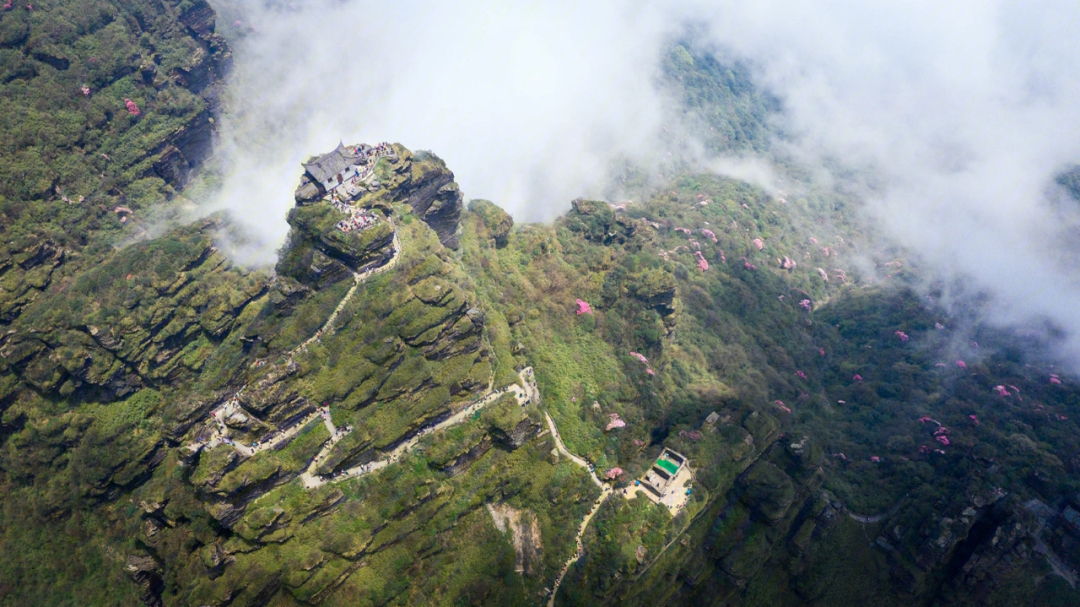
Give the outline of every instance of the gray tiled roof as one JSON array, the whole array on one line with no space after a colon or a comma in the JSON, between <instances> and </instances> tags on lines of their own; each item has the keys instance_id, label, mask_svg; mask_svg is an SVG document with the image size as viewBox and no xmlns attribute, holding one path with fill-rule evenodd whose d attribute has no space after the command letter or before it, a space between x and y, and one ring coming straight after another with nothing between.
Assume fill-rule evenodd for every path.
<instances>
[{"instance_id":1,"label":"gray tiled roof","mask_svg":"<svg viewBox=\"0 0 1080 607\"><path fill-rule=\"evenodd\" d=\"M360 157L351 153L340 141L336 149L308 163L302 163L307 173L320 182L326 182L340 173L349 166L356 164Z\"/></svg>"}]
</instances>

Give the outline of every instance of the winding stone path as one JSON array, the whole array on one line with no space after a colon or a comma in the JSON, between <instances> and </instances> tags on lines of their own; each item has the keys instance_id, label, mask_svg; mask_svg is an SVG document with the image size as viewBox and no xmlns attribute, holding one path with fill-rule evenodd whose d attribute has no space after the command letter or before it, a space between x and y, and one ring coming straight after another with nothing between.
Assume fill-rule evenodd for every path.
<instances>
[{"instance_id":1,"label":"winding stone path","mask_svg":"<svg viewBox=\"0 0 1080 607\"><path fill-rule=\"evenodd\" d=\"M558 589L569 567L583 556L584 552L582 538L589 523L605 500L613 494L611 486L603 483L584 459L571 453L564 445L553 420L549 414L545 412L546 421L554 439L558 451L576 464L586 469L591 479L602 491L601 495L580 523L575 539L576 551L565 563L554 582L548 602L548 607L553 607Z\"/></svg>"},{"instance_id":2,"label":"winding stone path","mask_svg":"<svg viewBox=\"0 0 1080 607\"><path fill-rule=\"evenodd\" d=\"M270 438L255 445L244 445L231 439L225 419L239 411L241 415L250 415L243 410L239 400L247 386L238 391L228 400L211 411L210 415L216 421L217 429L207 443L197 441L186 446L189 451L194 452L204 448L213 448L220 444L228 444L243 456L251 457L257 453L274 448L292 439L305 427L319 416L323 409L318 409L284 431L278 431ZM388 262L380 266L368 268L360 272L354 272L353 276L354 284L347 292L323 325L310 337L288 353L284 364L291 362L313 342L332 331L333 324L340 313L355 294L359 286L372 276L388 271L397 264L401 257L402 247L398 233L395 228L392 243L392 257ZM328 408L325 419L333 441L341 439L329 418Z\"/></svg>"},{"instance_id":3,"label":"winding stone path","mask_svg":"<svg viewBox=\"0 0 1080 607\"><path fill-rule=\"evenodd\" d=\"M305 488L313 489L330 482L336 482L360 477L397 462L425 436L434 432L462 423L479 410L494 402L506 394L513 394L519 405L524 406L530 399L529 395L537 391L531 367L527 367L518 373L520 383L498 390L493 390L493 377L489 382L488 387L484 394L446 419L434 425L423 428L418 432L379 459L338 473L332 477L314 474L317 467L326 460L336 442L349 433L332 433L332 437L300 477Z\"/></svg>"},{"instance_id":4,"label":"winding stone path","mask_svg":"<svg viewBox=\"0 0 1080 607\"><path fill-rule=\"evenodd\" d=\"M319 340L323 334L331 331L335 320L354 295L360 285L372 276L392 269L397 263L400 258L401 246L397 232L395 229L392 243L393 254L390 260L381 266L366 269L362 272L354 273L354 284L345 295L322 327L314 334L291 351L288 356L289 361L304 350L313 342Z\"/></svg>"}]
</instances>

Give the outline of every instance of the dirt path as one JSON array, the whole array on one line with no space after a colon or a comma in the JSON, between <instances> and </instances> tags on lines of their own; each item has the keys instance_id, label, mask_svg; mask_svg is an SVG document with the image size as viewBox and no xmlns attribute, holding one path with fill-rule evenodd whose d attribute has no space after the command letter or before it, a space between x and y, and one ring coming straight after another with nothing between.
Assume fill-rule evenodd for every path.
<instances>
[{"instance_id":1,"label":"dirt path","mask_svg":"<svg viewBox=\"0 0 1080 607\"><path fill-rule=\"evenodd\" d=\"M605 500L613 494L611 486L605 484L598 478L593 469L585 460L571 453L564 445L553 420L549 414L545 412L546 421L554 439L558 451L576 464L586 469L591 479L603 492L585 516L579 526L575 539L576 551L565 563L554 582L548 602L549 607L553 606L559 586L570 566L581 558L584 553L582 538L589 523Z\"/></svg>"}]
</instances>

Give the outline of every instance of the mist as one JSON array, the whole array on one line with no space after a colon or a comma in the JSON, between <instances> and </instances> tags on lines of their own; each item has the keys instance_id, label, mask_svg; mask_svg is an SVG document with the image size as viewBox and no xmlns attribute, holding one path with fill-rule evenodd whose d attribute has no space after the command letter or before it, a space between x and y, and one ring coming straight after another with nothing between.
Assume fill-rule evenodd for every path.
<instances>
[{"instance_id":1,"label":"mist","mask_svg":"<svg viewBox=\"0 0 1080 607\"><path fill-rule=\"evenodd\" d=\"M696 16L709 24L711 40L752 62L757 82L779 97L785 107L781 119L790 139L779 145L804 163L819 167L837 165L869 177L865 183L846 183L846 187L861 187L868 219L932 267L938 281L971 286L959 294L990 293L989 320L1003 324L1058 328L1067 335L1061 354L1080 361L1080 284L1079 207L1053 184L1055 175L1080 159L1080 48L1073 44L1080 32L1080 6L1069 2L907 2L875 3L841 0L809 4L769 0L752 3L725 3Z\"/></svg>"},{"instance_id":2,"label":"mist","mask_svg":"<svg viewBox=\"0 0 1080 607\"><path fill-rule=\"evenodd\" d=\"M510 210L519 221L550 220L580 195L600 195L613 158L638 158L653 145L659 128L661 98L654 86L662 40L669 36L670 22L645 2L546 2L528 6L495 2L386 3L317 1L273 5L255 0L229 0L215 3L222 21L245 33L233 40L236 61L222 133L222 155L229 166L225 188L217 203L253 229L251 247L239 253L250 262L271 263L288 230L284 220L301 173L300 161L332 149L339 142L400 142L413 150L431 150L445 160L468 198L487 198Z\"/></svg>"},{"instance_id":3,"label":"mist","mask_svg":"<svg viewBox=\"0 0 1080 607\"><path fill-rule=\"evenodd\" d=\"M749 64L756 84L781 100L774 150L830 179L829 167L843 167L848 187L861 191L867 220L929 265L936 278L991 294L995 322L1058 328L1066 335L1064 352L1080 360L1078 206L1053 185L1054 175L1080 158L1080 6L1070 2L895 2L762 0L757 2L697 2L393 3L325 1L267 3L256 0L214 1L223 22L233 23L236 63L220 145L229 175L215 204L229 209L253 236L238 254L247 263L271 263L288 230L284 221L303 159L344 142L399 141L411 149L430 149L448 162L467 198L490 198L521 221L548 220L568 208L570 199L603 193L611 164L619 158L647 164L658 156L658 130L672 109L666 91L658 89L660 57L671 42L692 28L699 43ZM702 158L699 166L768 186L776 174L765 158Z\"/></svg>"}]
</instances>

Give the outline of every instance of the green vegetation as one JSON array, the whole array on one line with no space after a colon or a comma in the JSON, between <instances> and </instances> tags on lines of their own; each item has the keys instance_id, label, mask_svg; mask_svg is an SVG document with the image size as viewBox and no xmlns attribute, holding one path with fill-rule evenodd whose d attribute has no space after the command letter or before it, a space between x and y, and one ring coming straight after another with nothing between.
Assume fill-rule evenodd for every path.
<instances>
[{"instance_id":1,"label":"green vegetation","mask_svg":"<svg viewBox=\"0 0 1080 607\"><path fill-rule=\"evenodd\" d=\"M230 60L205 2L57 2L0 14L1 125L0 220L6 235L0 268L0 604L185 605L534 605L575 549L573 533L601 493L583 469L558 454L543 417L550 412L568 448L615 477L613 491L584 533L584 555L564 577L557 604L898 605L914 600L955 604L1074 604L1077 592L1053 576L1034 548L1040 542L1075 560L1074 534L1056 521L1046 525L1024 501L1077 505L1077 389L1048 381L1054 368L1017 350L1018 336L977 326L969 333L916 289L919 272L902 254L874 252L851 197L809 185L786 200L732 179L682 172L658 193L624 209L584 199L551 225L518 225L492 202L475 200L463 214L452 174L435 154L405 150L375 167L381 186L358 201L383 216L374 228L346 234L333 227L343 215L322 202L293 209L276 276L234 268L214 244L224 223L215 217L151 236L143 214L173 195L206 150L190 143L211 132L205 91ZM749 85L748 71L684 43L665 57L665 75L711 151L771 154L769 116L779 105ZM678 514L624 491L654 463L666 446L687 456L694 481ZM221 420L234 440L248 445L289 427L325 403L343 436L332 437L317 416L288 441L254 455L215 440L217 406L232 398L239 414ZM534 368L542 399L523 407L506 394L452 427L426 432L492 390L511 386L526 365ZM417 445L381 471L306 488L300 473L330 476L380 458L416 436ZM347 301L354 271L394 259L391 270L368 277ZM489 505L519 517L501 533ZM123 109L125 97L140 105L137 118ZM403 249L393 257L394 230ZM593 310L578 315L577 298Z\"/></svg>"}]
</instances>

